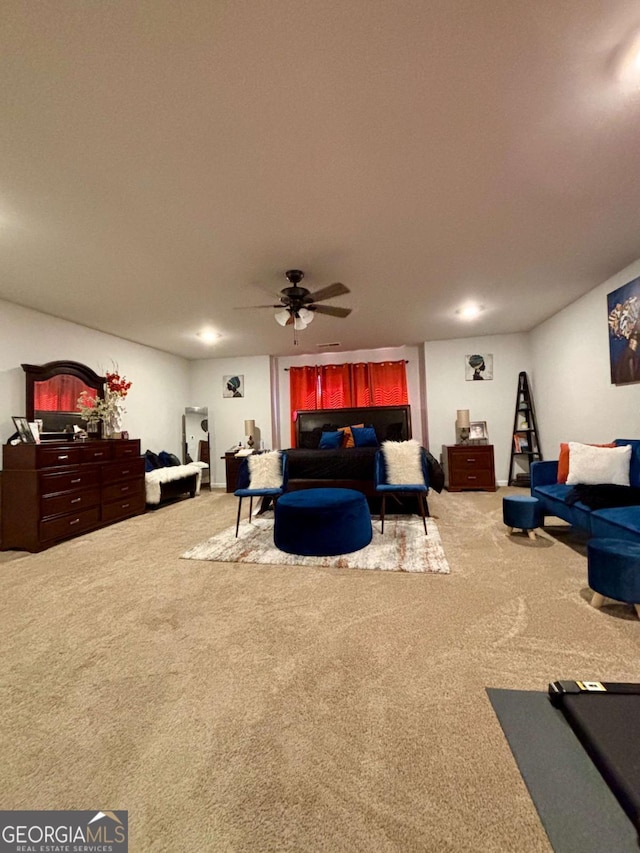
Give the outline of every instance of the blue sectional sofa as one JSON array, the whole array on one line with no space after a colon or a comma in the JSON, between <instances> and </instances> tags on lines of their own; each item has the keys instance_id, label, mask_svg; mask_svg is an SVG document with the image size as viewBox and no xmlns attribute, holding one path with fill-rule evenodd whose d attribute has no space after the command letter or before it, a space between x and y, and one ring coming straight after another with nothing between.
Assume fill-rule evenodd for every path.
<instances>
[{"instance_id":1,"label":"blue sectional sofa","mask_svg":"<svg viewBox=\"0 0 640 853\"><path fill-rule=\"evenodd\" d=\"M531 466L531 495L539 499L542 512L542 525L546 516L559 517L572 525L583 529L593 537L621 539L640 543L640 505L618 506L594 509L579 501L572 503L570 496L574 486L557 483L558 460L533 462ZM630 488L640 489L640 439L616 439L615 444L619 446L628 444L632 446L630 469Z\"/></svg>"}]
</instances>

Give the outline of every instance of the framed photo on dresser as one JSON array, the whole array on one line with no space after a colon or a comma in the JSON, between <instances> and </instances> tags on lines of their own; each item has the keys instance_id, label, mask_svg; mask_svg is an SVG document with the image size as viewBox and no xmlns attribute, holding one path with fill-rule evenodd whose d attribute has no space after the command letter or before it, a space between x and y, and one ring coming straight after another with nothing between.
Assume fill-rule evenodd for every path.
<instances>
[{"instance_id":1,"label":"framed photo on dresser","mask_svg":"<svg viewBox=\"0 0 640 853\"><path fill-rule=\"evenodd\" d=\"M26 417L20 417L12 416L12 419L22 442L27 443L35 444L36 440L32 432Z\"/></svg>"}]
</instances>

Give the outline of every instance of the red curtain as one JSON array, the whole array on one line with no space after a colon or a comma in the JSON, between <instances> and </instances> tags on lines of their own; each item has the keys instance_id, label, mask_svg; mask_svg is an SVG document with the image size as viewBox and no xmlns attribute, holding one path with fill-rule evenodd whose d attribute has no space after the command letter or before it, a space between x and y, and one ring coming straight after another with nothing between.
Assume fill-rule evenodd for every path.
<instances>
[{"instance_id":1,"label":"red curtain","mask_svg":"<svg viewBox=\"0 0 640 853\"><path fill-rule=\"evenodd\" d=\"M302 367L291 367L289 371L290 387L291 438L291 448L296 447L296 436L295 423L298 410L313 410L318 408L318 366L304 366Z\"/></svg>"},{"instance_id":2,"label":"red curtain","mask_svg":"<svg viewBox=\"0 0 640 853\"><path fill-rule=\"evenodd\" d=\"M371 405L377 406L406 405L408 401L405 361L396 361L394 362L369 363L369 386L371 397Z\"/></svg>"},{"instance_id":3,"label":"red curtain","mask_svg":"<svg viewBox=\"0 0 640 853\"><path fill-rule=\"evenodd\" d=\"M310 366L290 368L291 447L296 447L296 436L295 423L298 411L304 410L399 405L408 405L408 397L405 360L392 362Z\"/></svg>"},{"instance_id":4,"label":"red curtain","mask_svg":"<svg viewBox=\"0 0 640 853\"><path fill-rule=\"evenodd\" d=\"M325 409L344 408L352 407L350 364L341 365L326 365L318 366L318 376L319 392L317 408Z\"/></svg>"},{"instance_id":5,"label":"red curtain","mask_svg":"<svg viewBox=\"0 0 640 853\"><path fill-rule=\"evenodd\" d=\"M81 379L69 374L62 374L43 381L35 381L34 386L34 411L52 411L73 412L77 411L77 401L82 391L88 391L92 397L97 393L88 387Z\"/></svg>"}]
</instances>

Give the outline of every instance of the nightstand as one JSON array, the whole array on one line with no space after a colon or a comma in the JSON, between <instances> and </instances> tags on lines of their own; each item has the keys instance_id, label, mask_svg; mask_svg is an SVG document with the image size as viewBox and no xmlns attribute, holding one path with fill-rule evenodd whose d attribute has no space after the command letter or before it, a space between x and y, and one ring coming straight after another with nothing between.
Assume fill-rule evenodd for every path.
<instances>
[{"instance_id":1,"label":"nightstand","mask_svg":"<svg viewBox=\"0 0 640 853\"><path fill-rule=\"evenodd\" d=\"M494 462L494 450L492 445L456 445L452 446L443 446L443 463L448 491L477 490L496 491L496 486Z\"/></svg>"}]
</instances>

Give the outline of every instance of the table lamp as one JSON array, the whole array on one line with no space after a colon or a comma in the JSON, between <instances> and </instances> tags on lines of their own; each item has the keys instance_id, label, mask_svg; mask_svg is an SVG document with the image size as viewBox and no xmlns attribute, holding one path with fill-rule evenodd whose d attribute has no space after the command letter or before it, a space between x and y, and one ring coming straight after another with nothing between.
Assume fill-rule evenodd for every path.
<instances>
[{"instance_id":1,"label":"table lamp","mask_svg":"<svg viewBox=\"0 0 640 853\"><path fill-rule=\"evenodd\" d=\"M469 410L457 410L456 428L457 435L459 439L458 444L465 444L468 442L470 433L470 419Z\"/></svg>"},{"instance_id":2,"label":"table lamp","mask_svg":"<svg viewBox=\"0 0 640 853\"><path fill-rule=\"evenodd\" d=\"M247 437L248 435L247 444L249 448L253 448L255 443L253 436L255 433L255 420L244 420L244 432Z\"/></svg>"}]
</instances>

